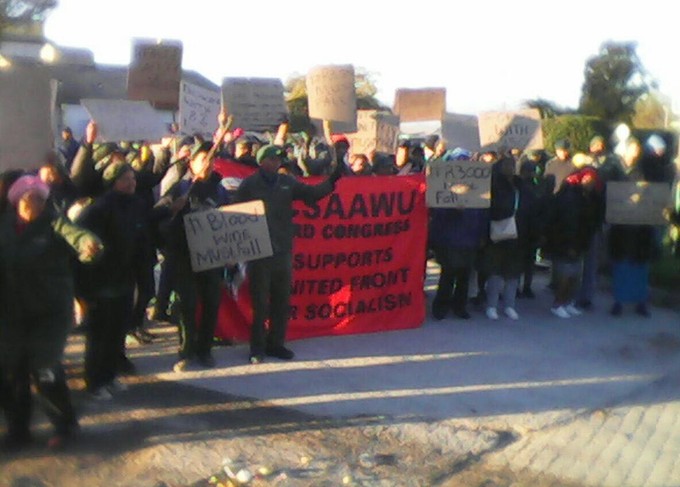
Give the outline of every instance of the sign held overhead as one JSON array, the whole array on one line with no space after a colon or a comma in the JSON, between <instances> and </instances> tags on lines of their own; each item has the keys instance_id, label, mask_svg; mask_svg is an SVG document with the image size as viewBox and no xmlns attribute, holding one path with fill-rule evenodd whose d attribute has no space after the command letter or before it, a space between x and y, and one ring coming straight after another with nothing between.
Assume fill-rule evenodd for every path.
<instances>
[{"instance_id":1,"label":"sign held overhead","mask_svg":"<svg viewBox=\"0 0 680 487\"><path fill-rule=\"evenodd\" d=\"M516 148L523 150L534 149L542 149L544 146L540 112L536 109L527 109L511 112L487 112L479 114L479 125L480 143L482 147L511 149Z\"/></svg>"},{"instance_id":2,"label":"sign held overhead","mask_svg":"<svg viewBox=\"0 0 680 487\"><path fill-rule=\"evenodd\" d=\"M142 101L120 100L84 99L80 102L99 127L98 142L113 142L143 140L152 142L160 140L168 131L165 123L159 114L146 102Z\"/></svg>"},{"instance_id":3,"label":"sign held overhead","mask_svg":"<svg viewBox=\"0 0 680 487\"><path fill-rule=\"evenodd\" d=\"M144 100L150 102L154 107L158 108L174 110L178 109L180 89L180 84L182 76L182 44L178 41L158 41L136 39L133 43L132 61L129 68L127 84L128 98L132 100Z\"/></svg>"},{"instance_id":4,"label":"sign held overhead","mask_svg":"<svg viewBox=\"0 0 680 487\"><path fill-rule=\"evenodd\" d=\"M425 88L423 89L398 89L395 94L395 100L393 109L394 113L400 117L401 122L430 121L441 121L446 110L446 88Z\"/></svg>"},{"instance_id":5,"label":"sign held overhead","mask_svg":"<svg viewBox=\"0 0 680 487\"><path fill-rule=\"evenodd\" d=\"M310 70L306 78L310 118L320 120L327 120L335 123L340 122L349 125L343 126L345 132L356 132L356 121L357 113L354 66L350 65L334 65L332 66L319 66Z\"/></svg>"},{"instance_id":6,"label":"sign held overhead","mask_svg":"<svg viewBox=\"0 0 680 487\"><path fill-rule=\"evenodd\" d=\"M228 115L233 116L234 126L248 130L261 132L274 129L278 126L287 114L287 108L284 97L284 90L282 80L274 78L224 78L222 85L222 106Z\"/></svg>"}]
</instances>

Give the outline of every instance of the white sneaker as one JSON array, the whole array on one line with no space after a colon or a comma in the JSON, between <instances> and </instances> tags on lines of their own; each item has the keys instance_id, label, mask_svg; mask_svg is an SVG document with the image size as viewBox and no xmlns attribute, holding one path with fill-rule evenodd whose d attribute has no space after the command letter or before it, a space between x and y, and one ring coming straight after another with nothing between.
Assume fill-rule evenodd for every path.
<instances>
[{"instance_id":1,"label":"white sneaker","mask_svg":"<svg viewBox=\"0 0 680 487\"><path fill-rule=\"evenodd\" d=\"M551 312L556 316L560 318L566 319L571 317L571 316L564 306L557 306L559 307L555 307L551 308Z\"/></svg>"},{"instance_id":2,"label":"white sneaker","mask_svg":"<svg viewBox=\"0 0 680 487\"><path fill-rule=\"evenodd\" d=\"M584 313L580 310L572 303L566 306L565 305L565 310L572 316L580 316Z\"/></svg>"},{"instance_id":3,"label":"white sneaker","mask_svg":"<svg viewBox=\"0 0 680 487\"><path fill-rule=\"evenodd\" d=\"M90 391L89 395L93 400L104 401L110 400L114 397L112 395L106 387L101 387L91 392Z\"/></svg>"},{"instance_id":4,"label":"white sneaker","mask_svg":"<svg viewBox=\"0 0 680 487\"><path fill-rule=\"evenodd\" d=\"M490 307L489 306L486 310L486 315L488 319L493 320L498 320L499 318L496 308Z\"/></svg>"},{"instance_id":5,"label":"white sneaker","mask_svg":"<svg viewBox=\"0 0 680 487\"><path fill-rule=\"evenodd\" d=\"M519 319L519 316L515 309L511 307L507 307L504 311L505 315L512 320L516 320L515 321Z\"/></svg>"},{"instance_id":6,"label":"white sneaker","mask_svg":"<svg viewBox=\"0 0 680 487\"><path fill-rule=\"evenodd\" d=\"M113 394L127 391L128 390L128 386L124 383L122 382L118 379L114 379L113 381L106 386L106 390L111 394Z\"/></svg>"}]
</instances>

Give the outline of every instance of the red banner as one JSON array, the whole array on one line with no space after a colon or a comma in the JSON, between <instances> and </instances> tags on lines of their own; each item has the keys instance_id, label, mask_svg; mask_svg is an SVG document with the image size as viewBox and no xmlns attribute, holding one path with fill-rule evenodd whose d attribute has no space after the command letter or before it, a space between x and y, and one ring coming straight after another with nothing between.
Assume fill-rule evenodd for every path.
<instances>
[{"instance_id":1,"label":"red banner","mask_svg":"<svg viewBox=\"0 0 680 487\"><path fill-rule=\"evenodd\" d=\"M340 179L333 194L309 207L296 201L294 222L296 229L293 253L293 271L291 309L287 339L332 335L364 333L419 327L425 319L425 299L423 290L427 231L427 214L425 204L425 181L422 175L408 176L351 177ZM248 340L252 314L247 283L240 286L237 298L226 292L221 306L216 335L221 338L239 341ZM215 168L224 177L239 177L243 173L230 172L229 168L238 164L220 161ZM314 178L305 180L310 183L320 181Z\"/></svg>"}]
</instances>

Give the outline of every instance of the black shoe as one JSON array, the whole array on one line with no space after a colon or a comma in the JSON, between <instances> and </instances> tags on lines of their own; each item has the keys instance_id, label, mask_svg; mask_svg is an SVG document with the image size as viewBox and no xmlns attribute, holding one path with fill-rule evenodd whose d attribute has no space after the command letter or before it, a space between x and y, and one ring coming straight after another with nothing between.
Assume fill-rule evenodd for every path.
<instances>
[{"instance_id":1,"label":"black shoe","mask_svg":"<svg viewBox=\"0 0 680 487\"><path fill-rule=\"evenodd\" d=\"M438 321L442 320L446 317L448 310L447 306L445 306L437 304L433 304L432 307L432 315L434 319Z\"/></svg>"},{"instance_id":2,"label":"black shoe","mask_svg":"<svg viewBox=\"0 0 680 487\"><path fill-rule=\"evenodd\" d=\"M214 359L212 355L208 354L207 355L201 356L196 359L197 363L202 367L210 369L215 367L216 365L215 359Z\"/></svg>"},{"instance_id":3,"label":"black shoe","mask_svg":"<svg viewBox=\"0 0 680 487\"><path fill-rule=\"evenodd\" d=\"M622 304L618 302L616 302L612 307L610 314L613 316L621 316L623 310L622 308Z\"/></svg>"},{"instance_id":4,"label":"black shoe","mask_svg":"<svg viewBox=\"0 0 680 487\"><path fill-rule=\"evenodd\" d=\"M584 310L588 310L592 309L593 305L592 301L588 300L579 300L576 304L578 307Z\"/></svg>"},{"instance_id":5,"label":"black shoe","mask_svg":"<svg viewBox=\"0 0 680 487\"><path fill-rule=\"evenodd\" d=\"M651 315L650 311L645 303L640 303L635 307L635 312L639 315L645 317L650 317Z\"/></svg>"},{"instance_id":6,"label":"black shoe","mask_svg":"<svg viewBox=\"0 0 680 487\"><path fill-rule=\"evenodd\" d=\"M267 347L264 353L268 356L277 358L283 360L292 360L295 355L293 351L283 346L277 346L273 347Z\"/></svg>"},{"instance_id":7,"label":"black shoe","mask_svg":"<svg viewBox=\"0 0 680 487\"><path fill-rule=\"evenodd\" d=\"M528 288L523 290L522 295L525 298L530 299L534 299L535 297L535 295L531 288Z\"/></svg>"},{"instance_id":8,"label":"black shoe","mask_svg":"<svg viewBox=\"0 0 680 487\"><path fill-rule=\"evenodd\" d=\"M119 362L118 367L119 373L124 376L135 375L137 371L136 367L132 361L127 357L122 357Z\"/></svg>"},{"instance_id":9,"label":"black shoe","mask_svg":"<svg viewBox=\"0 0 680 487\"><path fill-rule=\"evenodd\" d=\"M463 309L454 309L453 312L456 317L466 320L471 318L471 316L467 310Z\"/></svg>"}]
</instances>

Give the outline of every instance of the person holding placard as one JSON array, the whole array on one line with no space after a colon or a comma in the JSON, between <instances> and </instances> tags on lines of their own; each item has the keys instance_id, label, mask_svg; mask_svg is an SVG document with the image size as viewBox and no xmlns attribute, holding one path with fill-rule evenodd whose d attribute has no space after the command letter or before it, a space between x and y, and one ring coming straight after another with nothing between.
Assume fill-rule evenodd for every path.
<instances>
[{"instance_id":1,"label":"person holding placard","mask_svg":"<svg viewBox=\"0 0 680 487\"><path fill-rule=\"evenodd\" d=\"M635 303L635 313L648 318L650 314L647 304L649 297L649 266L657 251L657 245L654 225L630 225L612 224L609 231L608 242L609 255L612 261L612 278L614 301L611 311L612 316L621 316L624 303ZM646 180L643 165L643 148L637 139L631 139L627 142L623 160L626 181L637 182Z\"/></svg>"},{"instance_id":2,"label":"person holding placard","mask_svg":"<svg viewBox=\"0 0 680 487\"><path fill-rule=\"evenodd\" d=\"M253 320L251 331L249 361L254 364L262 362L265 355L289 361L294 358L294 352L284 346L289 310L292 274L292 249L294 229L292 222L293 214L292 203L295 199L311 203L324 197L334 190L335 183L342 175L341 163L336 164L334 172L322 183L315 185L305 184L290 176L278 173L284 153L282 148L274 145L266 145L257 152L257 161L260 166L259 171L243 180L237 191L236 198L238 202L257 200L263 200L274 256L249 262L247 271L250 282L250 289L253 311ZM265 330L265 322L270 319L269 328Z\"/></svg>"},{"instance_id":3,"label":"person holding placard","mask_svg":"<svg viewBox=\"0 0 680 487\"><path fill-rule=\"evenodd\" d=\"M432 317L437 320L443 320L451 310L455 316L461 319L469 319L470 315L467 309L468 299L469 281L476 255L483 243L487 240L489 220L489 210L485 208L432 208L430 211L429 244L441 269L436 293L432 305ZM443 161L466 161L470 159L471 152L458 148L444 154Z\"/></svg>"},{"instance_id":4,"label":"person holding placard","mask_svg":"<svg viewBox=\"0 0 680 487\"><path fill-rule=\"evenodd\" d=\"M191 267L191 261L184 222L184 216L190 213L222 206L230 204L230 196L221 184L221 177L213 171L213 143L205 142L193 148L189 162L189 171L186 177L179 182L156 205L170 208L173 215L168 223L166 255L174 271L174 288L180 299L180 342L179 359L173 367L174 372L184 372L190 364L197 363L202 367L211 368L215 365L211 352L214 333L217 323L223 268L211 269L195 273ZM196 318L199 305L201 309L200 324Z\"/></svg>"}]
</instances>

